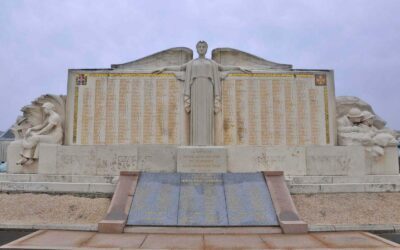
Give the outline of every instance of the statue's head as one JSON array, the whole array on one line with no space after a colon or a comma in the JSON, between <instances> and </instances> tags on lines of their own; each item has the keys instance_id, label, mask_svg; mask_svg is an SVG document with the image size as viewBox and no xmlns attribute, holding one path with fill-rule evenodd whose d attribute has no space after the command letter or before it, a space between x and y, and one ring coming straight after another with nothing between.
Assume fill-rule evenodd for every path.
<instances>
[{"instance_id":1,"label":"statue's head","mask_svg":"<svg viewBox=\"0 0 400 250\"><path fill-rule=\"evenodd\" d=\"M362 111L361 113L360 109L356 108L351 108L348 113L347 116L351 122L356 123L360 123L362 119Z\"/></svg>"},{"instance_id":2,"label":"statue's head","mask_svg":"<svg viewBox=\"0 0 400 250\"><path fill-rule=\"evenodd\" d=\"M361 120L363 124L365 124L369 126L372 126L374 121L374 117L375 117L371 112L367 111L363 111L362 114L362 120Z\"/></svg>"},{"instance_id":3,"label":"statue's head","mask_svg":"<svg viewBox=\"0 0 400 250\"><path fill-rule=\"evenodd\" d=\"M42 105L42 106L44 113L48 114L51 112L49 111L54 111L55 107L54 104L50 103L51 102L47 102Z\"/></svg>"},{"instance_id":4,"label":"statue's head","mask_svg":"<svg viewBox=\"0 0 400 250\"><path fill-rule=\"evenodd\" d=\"M199 56L203 56L207 53L208 45L205 41L199 41L196 45L197 53L198 51Z\"/></svg>"}]
</instances>

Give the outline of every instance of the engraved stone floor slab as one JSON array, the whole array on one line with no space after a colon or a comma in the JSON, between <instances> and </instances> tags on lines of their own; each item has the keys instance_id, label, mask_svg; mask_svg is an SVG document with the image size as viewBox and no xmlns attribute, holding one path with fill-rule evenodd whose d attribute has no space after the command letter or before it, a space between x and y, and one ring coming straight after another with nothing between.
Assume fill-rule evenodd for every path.
<instances>
[{"instance_id":1,"label":"engraved stone floor slab","mask_svg":"<svg viewBox=\"0 0 400 250\"><path fill-rule=\"evenodd\" d=\"M242 173L238 174L234 173L228 173L223 175L229 225L278 225L276 214L269 191L262 173Z\"/></svg>"},{"instance_id":2,"label":"engraved stone floor slab","mask_svg":"<svg viewBox=\"0 0 400 250\"><path fill-rule=\"evenodd\" d=\"M139 179L129 215L127 225L141 225L188 226L278 226L276 215L265 179L261 173L226 173L222 174L184 173L142 173Z\"/></svg>"},{"instance_id":3,"label":"engraved stone floor slab","mask_svg":"<svg viewBox=\"0 0 400 250\"><path fill-rule=\"evenodd\" d=\"M189 226L202 225L213 226L228 225L226 206L222 174L181 174L181 186L179 204L178 225L185 225Z\"/></svg>"},{"instance_id":4,"label":"engraved stone floor slab","mask_svg":"<svg viewBox=\"0 0 400 250\"><path fill-rule=\"evenodd\" d=\"M127 225L177 225L178 204L179 204L180 175L173 173L165 173L161 174L157 173L141 173L137 187L134 196L128 218Z\"/></svg>"}]
</instances>

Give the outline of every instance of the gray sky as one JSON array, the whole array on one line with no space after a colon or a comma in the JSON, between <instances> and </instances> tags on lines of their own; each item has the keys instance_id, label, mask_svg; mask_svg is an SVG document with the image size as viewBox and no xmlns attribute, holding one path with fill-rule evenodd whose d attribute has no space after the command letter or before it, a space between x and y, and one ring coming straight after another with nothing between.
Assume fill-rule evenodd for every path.
<instances>
[{"instance_id":1,"label":"gray sky","mask_svg":"<svg viewBox=\"0 0 400 250\"><path fill-rule=\"evenodd\" d=\"M210 50L219 47L231 47L251 53L275 62L293 64L294 68L319 69L335 69L336 95L355 95L370 103L378 114L393 128L400 129L399 101L400 95L400 82L398 74L400 66L400 1L393 0L369 1L320 1L255 1L249 0L237 1L231 0L217 1L149 1L103 1L99 0L85 1L38 1L0 0L0 130L5 130L14 123L21 107L28 104L37 97L45 93L66 94L68 68L105 68L111 64L127 62L172 47L183 46L193 48L198 40L207 40Z\"/></svg>"}]
</instances>

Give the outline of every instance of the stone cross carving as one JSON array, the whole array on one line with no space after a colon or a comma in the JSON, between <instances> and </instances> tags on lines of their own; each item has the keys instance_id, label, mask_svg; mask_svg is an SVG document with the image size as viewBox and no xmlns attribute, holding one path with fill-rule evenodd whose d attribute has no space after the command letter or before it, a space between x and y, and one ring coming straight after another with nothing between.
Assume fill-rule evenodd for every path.
<instances>
[{"instance_id":1,"label":"stone cross carving","mask_svg":"<svg viewBox=\"0 0 400 250\"><path fill-rule=\"evenodd\" d=\"M221 111L221 82L220 71L232 71L237 70L249 73L252 71L236 66L226 66L219 64L212 60L205 58L207 52L208 46L205 41L199 41L196 46L199 57L182 65L165 67L153 72L156 73L160 73L164 71L185 71L184 102L186 113L190 113L190 145L205 146L210 145L214 145L214 115Z\"/></svg>"}]
</instances>

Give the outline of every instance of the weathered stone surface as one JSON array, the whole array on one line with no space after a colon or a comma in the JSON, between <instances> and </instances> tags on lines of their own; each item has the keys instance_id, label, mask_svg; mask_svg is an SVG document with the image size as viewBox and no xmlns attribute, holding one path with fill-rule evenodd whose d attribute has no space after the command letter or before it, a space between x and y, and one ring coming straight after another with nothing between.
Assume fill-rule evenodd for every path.
<instances>
[{"instance_id":1,"label":"weathered stone surface","mask_svg":"<svg viewBox=\"0 0 400 250\"><path fill-rule=\"evenodd\" d=\"M200 173L222 173L227 171L227 152L226 148L222 147L179 147L178 149L177 172Z\"/></svg>"},{"instance_id":2,"label":"weathered stone surface","mask_svg":"<svg viewBox=\"0 0 400 250\"><path fill-rule=\"evenodd\" d=\"M96 175L96 148L91 146L58 146L57 148L55 169L57 174L62 174L85 175ZM47 173L41 171L39 173Z\"/></svg>"},{"instance_id":3,"label":"weathered stone surface","mask_svg":"<svg viewBox=\"0 0 400 250\"><path fill-rule=\"evenodd\" d=\"M181 174L180 194L179 203L178 225L195 226L195 225L214 226L228 225L228 219L225 201L224 186L222 174Z\"/></svg>"},{"instance_id":4,"label":"weathered stone surface","mask_svg":"<svg viewBox=\"0 0 400 250\"><path fill-rule=\"evenodd\" d=\"M38 167L38 173L40 174L44 173L45 174L58 174L57 169L57 150L59 146L60 145L52 144L40 144L39 147L39 160L38 165L41 167Z\"/></svg>"},{"instance_id":5,"label":"weathered stone surface","mask_svg":"<svg viewBox=\"0 0 400 250\"><path fill-rule=\"evenodd\" d=\"M7 149L7 161L8 173L14 173L18 174L25 173L37 173L38 171L38 163L36 160L33 164L26 166L17 165L16 163L20 160L20 154L23 149L22 145L22 141L14 141L9 144L9 145Z\"/></svg>"},{"instance_id":6,"label":"weathered stone surface","mask_svg":"<svg viewBox=\"0 0 400 250\"><path fill-rule=\"evenodd\" d=\"M276 217L270 195L265 181L260 173L224 173L142 173L137 186L128 220L128 225L153 225L186 226L237 226L241 225L250 226L269 226L277 225Z\"/></svg>"},{"instance_id":7,"label":"weathered stone surface","mask_svg":"<svg viewBox=\"0 0 400 250\"><path fill-rule=\"evenodd\" d=\"M398 149L395 147L387 147L385 148L384 149L384 155L379 157L373 157L368 151L367 154L367 167L367 174L374 175L378 174L379 175L398 175L399 173L399 160Z\"/></svg>"},{"instance_id":8,"label":"weathered stone surface","mask_svg":"<svg viewBox=\"0 0 400 250\"><path fill-rule=\"evenodd\" d=\"M179 193L180 187L180 174L168 173L161 174L155 173L142 173L139 180L133 200L127 223L127 225L176 225L178 216Z\"/></svg>"},{"instance_id":9,"label":"weathered stone surface","mask_svg":"<svg viewBox=\"0 0 400 250\"><path fill-rule=\"evenodd\" d=\"M118 145L113 147L101 146L96 146L96 160L95 164L96 170L96 175L104 175L108 176L113 175L118 175L120 171L133 171L138 169L138 145Z\"/></svg>"},{"instance_id":10,"label":"weathered stone surface","mask_svg":"<svg viewBox=\"0 0 400 250\"><path fill-rule=\"evenodd\" d=\"M177 151L177 147L174 145L140 145L139 148L138 166L138 170L142 171L151 172L175 172L177 164L176 162L177 156L176 157Z\"/></svg>"},{"instance_id":11,"label":"weathered stone surface","mask_svg":"<svg viewBox=\"0 0 400 250\"><path fill-rule=\"evenodd\" d=\"M341 175L358 176L366 174L365 161L366 157L364 147L360 146L344 146L340 147L334 146L310 146L306 148L306 175Z\"/></svg>"},{"instance_id":12,"label":"weathered stone surface","mask_svg":"<svg viewBox=\"0 0 400 250\"><path fill-rule=\"evenodd\" d=\"M306 171L305 151L305 147L274 146L237 146L237 147L228 147L228 167L229 172L246 172L269 171L285 171L285 175L305 175Z\"/></svg>"},{"instance_id":13,"label":"weathered stone surface","mask_svg":"<svg viewBox=\"0 0 400 250\"><path fill-rule=\"evenodd\" d=\"M278 225L275 210L273 206L270 194L264 178L261 173L242 173L238 174L228 173L223 175L224 186L225 188L226 202L229 225Z\"/></svg>"}]
</instances>

